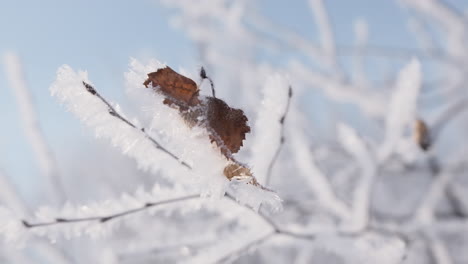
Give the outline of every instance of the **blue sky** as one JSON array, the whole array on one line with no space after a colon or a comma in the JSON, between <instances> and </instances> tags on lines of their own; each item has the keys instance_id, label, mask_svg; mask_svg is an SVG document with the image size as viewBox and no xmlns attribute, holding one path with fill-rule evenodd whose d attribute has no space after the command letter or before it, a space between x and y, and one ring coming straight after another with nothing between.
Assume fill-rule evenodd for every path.
<instances>
[{"instance_id":1,"label":"blue sky","mask_svg":"<svg viewBox=\"0 0 468 264\"><path fill-rule=\"evenodd\" d=\"M2 0L0 4L0 55L7 51L12 51L20 55L28 83L33 95L43 131L56 154L61 155L70 148L77 147L79 142L93 136L82 128L78 121L51 97L48 88L55 78L55 72L60 65L68 64L75 68L88 70L93 81L104 94L112 94L114 100L118 101L122 100L123 81L123 72L127 70L129 57L143 58L154 57L173 65L183 65L194 52L189 42L182 33L171 29L168 24L170 13L153 1L67 1L57 0L35 1L6 1ZM14 175L14 180L25 193L34 190L37 182L40 178L38 168L30 148L22 131L15 99L7 83L3 69L0 73L0 117L2 121L0 140L0 166L10 175Z\"/></svg>"},{"instance_id":2,"label":"blue sky","mask_svg":"<svg viewBox=\"0 0 468 264\"><path fill-rule=\"evenodd\" d=\"M28 1L22 0L0 0L0 55L10 50L20 55L29 85L33 95L43 131L56 154L61 155L70 148L77 147L80 141L92 139L92 133L82 128L78 121L68 113L51 97L48 88L55 78L55 72L60 65L68 64L75 68L88 70L90 77L103 93L111 96L113 100L123 101L123 73L127 68L129 57L144 58L156 58L175 67L191 68L198 66L196 50L183 32L172 28L169 24L169 19L175 11L164 8L156 1L145 0L133 1L87 0L82 1L56 0ZM343 44L353 44L353 22L357 17L369 21L370 43L398 47L414 47L416 44L407 29L406 11L402 9L393 1L360 0L356 1L345 1L332 0L326 1L335 30L337 42ZM0 117L1 121L0 142L0 167L13 177L16 184L25 192L34 190L39 172L31 151L22 131L15 99L6 82L3 67L0 71ZM265 15L311 39L317 39L315 26L306 1L260 0L259 5ZM453 6L467 8L468 0L449 1Z\"/></svg>"}]
</instances>

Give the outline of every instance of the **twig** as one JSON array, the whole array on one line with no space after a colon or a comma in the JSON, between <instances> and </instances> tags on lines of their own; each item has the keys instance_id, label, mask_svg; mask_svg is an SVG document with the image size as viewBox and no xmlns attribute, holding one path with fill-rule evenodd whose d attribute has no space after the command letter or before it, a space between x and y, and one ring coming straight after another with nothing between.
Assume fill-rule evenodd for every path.
<instances>
[{"instance_id":1,"label":"twig","mask_svg":"<svg viewBox=\"0 0 468 264\"><path fill-rule=\"evenodd\" d=\"M468 99L463 99L454 103L449 106L443 111L439 115L433 122L431 129L431 140L435 143L440 135L442 131L447 125L450 121L454 120L457 116L468 109Z\"/></svg>"},{"instance_id":2,"label":"twig","mask_svg":"<svg viewBox=\"0 0 468 264\"><path fill-rule=\"evenodd\" d=\"M224 263L228 260L245 252L247 252L252 248L258 246L273 237L276 233L277 232L271 232L252 241L240 248L232 252L230 252L217 261L216 263L220 264Z\"/></svg>"},{"instance_id":3,"label":"twig","mask_svg":"<svg viewBox=\"0 0 468 264\"><path fill-rule=\"evenodd\" d=\"M468 209L466 205L465 206L465 201L461 198L456 188L457 187L453 181L447 185L446 190L446 196L450 202L453 208L455 216L457 217L464 218L468 217Z\"/></svg>"},{"instance_id":4,"label":"twig","mask_svg":"<svg viewBox=\"0 0 468 264\"><path fill-rule=\"evenodd\" d=\"M26 137L30 144L34 153L42 174L46 178L49 189L49 195L53 198L55 203L60 204L66 200L66 195L56 160L50 147L48 144L41 128L36 109L34 107L33 99L26 80L19 57L14 54L6 54L4 58L6 73L8 79L11 87L15 94Z\"/></svg>"},{"instance_id":5,"label":"twig","mask_svg":"<svg viewBox=\"0 0 468 264\"><path fill-rule=\"evenodd\" d=\"M304 183L310 188L316 198L317 201L336 217L342 219L349 219L351 215L351 208L337 196L327 176L317 166L314 158L308 145L304 143L306 139L306 135L303 131L299 131L291 140L292 148L295 150L293 154L296 165L299 170L303 175L307 175L304 179Z\"/></svg>"},{"instance_id":6,"label":"twig","mask_svg":"<svg viewBox=\"0 0 468 264\"><path fill-rule=\"evenodd\" d=\"M426 235L431 251L434 262L438 264L452 264L453 262L451 258L450 254L446 246L436 233L432 231L428 231Z\"/></svg>"},{"instance_id":7,"label":"twig","mask_svg":"<svg viewBox=\"0 0 468 264\"><path fill-rule=\"evenodd\" d=\"M346 75L343 70L337 57L336 49L336 45L333 28L328 14L327 9L323 0L309 0L308 2L313 14L315 21L319 34L321 44L321 48L324 52L330 61L332 68L336 73L337 77L340 79L344 79Z\"/></svg>"},{"instance_id":8,"label":"twig","mask_svg":"<svg viewBox=\"0 0 468 264\"><path fill-rule=\"evenodd\" d=\"M274 230L275 234L279 234L287 236L292 238L301 239L311 240L315 239L315 235L311 234L299 234L292 231L285 230L278 226L274 221L264 214L259 211L259 212L254 211L254 210L246 205L240 204L236 201L235 197L234 197L228 193L226 193L225 197L232 201L240 206L242 206L251 211L257 216L259 217Z\"/></svg>"},{"instance_id":9,"label":"twig","mask_svg":"<svg viewBox=\"0 0 468 264\"><path fill-rule=\"evenodd\" d=\"M26 228L33 228L63 224L81 222L98 221L101 223L107 222L114 219L121 217L139 212L154 207L161 205L179 202L192 199L199 198L200 196L198 193L193 195L189 195L171 199L155 202L151 202L147 203L142 206L117 213L104 216L98 216L79 218L57 218L53 221L36 223L31 223L25 220L21 221Z\"/></svg>"},{"instance_id":10,"label":"twig","mask_svg":"<svg viewBox=\"0 0 468 264\"><path fill-rule=\"evenodd\" d=\"M207 75L205 70L204 67L201 67L200 74L201 79L202 77L202 82L204 79L208 79L209 80L212 91L212 95L215 99L216 98L215 91L214 83L210 77L208 76Z\"/></svg>"},{"instance_id":11,"label":"twig","mask_svg":"<svg viewBox=\"0 0 468 264\"><path fill-rule=\"evenodd\" d=\"M262 16L257 14L250 14L248 18L258 30L275 34L263 34L265 38L278 42L281 48L286 49L292 49L299 50L306 54L312 60L322 61L330 67L333 67L333 60L327 56L329 54L322 54L320 48L317 44L310 41L294 31L276 24ZM436 60L451 65L460 69L464 69L465 63L461 60L454 57L441 50L437 50L425 51L416 49L393 47L371 45L367 45L365 51L356 46L344 45L336 44L336 54L339 56L345 56L352 55L356 53L360 53L366 56L378 56L391 58L393 59L398 58L407 59L416 56L422 58Z\"/></svg>"},{"instance_id":12,"label":"twig","mask_svg":"<svg viewBox=\"0 0 468 264\"><path fill-rule=\"evenodd\" d=\"M87 91L101 100L108 108L109 114L115 117L125 123L131 127L140 131L144 134L146 138L152 142L156 148L162 151L176 160L189 169L192 169L190 165L189 165L183 161L177 156L171 152L161 145L161 144L148 134L144 128L138 128L132 123L117 112L108 101L97 92L94 87L84 81L82 82Z\"/></svg>"},{"instance_id":13,"label":"twig","mask_svg":"<svg viewBox=\"0 0 468 264\"><path fill-rule=\"evenodd\" d=\"M19 194L18 192L10 182L8 176L0 169L0 188L2 191L0 195L0 199L3 203L9 207L18 215L22 217L27 217L32 215L30 209ZM37 237L33 237L33 248L35 248L45 260L47 263L51 263L64 264L73 263L68 255L61 249L57 247L53 247L45 238Z\"/></svg>"},{"instance_id":14,"label":"twig","mask_svg":"<svg viewBox=\"0 0 468 264\"><path fill-rule=\"evenodd\" d=\"M0 167L0 190L2 190L0 194L0 199L4 205L11 208L16 214L22 217L26 217L30 215L30 209L20 195L18 191L14 186L10 180L10 178Z\"/></svg>"},{"instance_id":15,"label":"twig","mask_svg":"<svg viewBox=\"0 0 468 264\"><path fill-rule=\"evenodd\" d=\"M333 98L333 100L337 102L350 103L356 105L361 111L367 115L375 117L380 117L386 115L385 99L380 92L380 94L368 89L364 90L354 84L333 79L325 74L310 70L306 64L295 60L290 66L290 70L308 86L315 89L321 89L327 97Z\"/></svg>"},{"instance_id":16,"label":"twig","mask_svg":"<svg viewBox=\"0 0 468 264\"><path fill-rule=\"evenodd\" d=\"M268 187L271 176L272 170L278 157L285 142L285 137L284 132L285 134L284 127L284 123L287 115L289 111L291 99L292 97L292 88L293 87L289 86L288 94L287 103L285 110L282 116L279 121L281 127L280 130L280 141L277 148L275 153L268 167L266 176L265 181L265 185Z\"/></svg>"},{"instance_id":17,"label":"twig","mask_svg":"<svg viewBox=\"0 0 468 264\"><path fill-rule=\"evenodd\" d=\"M455 58L441 50L421 51L423 50L416 49L397 47L392 47L372 45L368 45L365 50L359 49L355 46L343 45L339 45L338 48L337 53L342 56L351 55L359 52L364 55L371 56L376 56L392 58L396 58L407 59L415 56L420 58L431 59L435 60L463 69L465 65L464 62L456 58Z\"/></svg>"},{"instance_id":18,"label":"twig","mask_svg":"<svg viewBox=\"0 0 468 264\"><path fill-rule=\"evenodd\" d=\"M232 201L240 206L242 206L256 214L256 216L260 217L265 223L271 227L272 231L246 244L242 247L234 251L230 252L224 256L216 262L220 264L234 257L239 255L244 252L248 251L250 249L263 243L271 238L276 235L282 235L290 237L296 239L307 240L311 240L315 239L315 235L299 234L291 231L283 230L275 223L268 217L260 212L255 212L248 206L237 203L234 197L228 193L226 193L225 197Z\"/></svg>"},{"instance_id":19,"label":"twig","mask_svg":"<svg viewBox=\"0 0 468 264\"><path fill-rule=\"evenodd\" d=\"M120 212L108 215L102 216L96 216L77 218L65 218L59 217L52 221L45 222L31 223L25 220L21 221L26 228L35 228L39 227L52 226L62 224L67 224L80 222L84 222L99 221L100 223L104 223L114 219L133 214L138 212L143 211L156 206L179 202L194 199L200 198L200 194L193 194L189 195L155 202L150 202L146 203L142 206L130 209ZM232 201L236 204L250 210L263 219L265 223L269 225L273 229L275 234L280 234L295 238L302 239L306 239L310 240L314 238L314 235L310 235L298 234L291 231L284 230L279 227L269 218L264 214L255 212L250 208L248 206L237 203L235 198L231 194L226 194L225 197Z\"/></svg>"}]
</instances>

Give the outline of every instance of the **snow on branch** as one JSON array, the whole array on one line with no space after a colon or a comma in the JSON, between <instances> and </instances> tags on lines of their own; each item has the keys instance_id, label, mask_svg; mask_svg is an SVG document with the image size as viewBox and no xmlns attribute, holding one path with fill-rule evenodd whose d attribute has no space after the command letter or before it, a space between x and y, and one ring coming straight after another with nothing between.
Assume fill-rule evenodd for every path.
<instances>
[{"instance_id":1,"label":"snow on branch","mask_svg":"<svg viewBox=\"0 0 468 264\"><path fill-rule=\"evenodd\" d=\"M368 31L368 26L367 22L363 19L359 19L354 22L355 42L357 52L353 57L353 73L352 71L353 82L360 86L364 87L368 87L369 81L366 76L365 62L365 58L364 53L367 47L369 35Z\"/></svg>"},{"instance_id":2,"label":"snow on branch","mask_svg":"<svg viewBox=\"0 0 468 264\"><path fill-rule=\"evenodd\" d=\"M286 46L286 48L291 48L299 51L310 58L311 60L323 62L324 65L329 68L333 68L333 61L329 59L328 55L323 53L321 47L315 43L311 42L299 34L288 29L280 25L276 24L264 17L258 14L250 14L248 17L249 21L259 30L269 33L264 37L272 36L271 35L275 36L274 41L279 41L282 46Z\"/></svg>"},{"instance_id":3,"label":"snow on branch","mask_svg":"<svg viewBox=\"0 0 468 264\"><path fill-rule=\"evenodd\" d=\"M155 147L181 163L181 164L189 169L191 169L191 168L188 164L183 161L182 161L174 154L165 148L155 139L148 134L145 130L145 128L138 128L132 123L116 111L112 105L104 98L98 93L94 87L87 83L83 81L83 85L86 89L90 93L98 98L108 107L108 111L110 115L115 117L128 125L133 128L139 130L144 134L147 139L153 143Z\"/></svg>"},{"instance_id":4,"label":"snow on branch","mask_svg":"<svg viewBox=\"0 0 468 264\"><path fill-rule=\"evenodd\" d=\"M23 217L28 216L30 212L29 209L18 192L11 183L9 178L0 167L0 201L13 211L18 215Z\"/></svg>"},{"instance_id":5,"label":"snow on branch","mask_svg":"<svg viewBox=\"0 0 468 264\"><path fill-rule=\"evenodd\" d=\"M429 231L428 238L430 246L432 252L432 256L436 264L452 264L453 262L449 252L446 246L443 242L434 231Z\"/></svg>"},{"instance_id":6,"label":"snow on branch","mask_svg":"<svg viewBox=\"0 0 468 264\"><path fill-rule=\"evenodd\" d=\"M201 199L199 194L189 194L182 188L164 188L156 184L152 190L148 192L140 188L132 195L126 194L122 194L121 198L116 200L107 200L84 205L73 205L68 203L60 209L56 209L51 207L42 207L36 213L34 219L30 220L20 219L6 209L1 209L2 223L0 231L7 240L20 240L28 237L31 233L39 236L43 236L55 239L62 234L67 238L76 237L82 234L88 234L92 237L98 237L108 234L117 226L113 220L143 211L148 211L153 214L157 208L169 213L173 208L184 211L193 210L197 210L200 206ZM184 207L167 207L172 204L175 204L183 202Z\"/></svg>"},{"instance_id":7,"label":"snow on branch","mask_svg":"<svg viewBox=\"0 0 468 264\"><path fill-rule=\"evenodd\" d=\"M123 211L103 216L94 216L78 218L55 218L55 221L45 222L31 223L25 220L22 221L25 227L30 229L34 228L55 225L66 223L87 222L91 221L95 221L103 223L128 215L136 213L154 207L167 204L194 199L201 196L197 194L195 195L189 195L160 201L154 202L148 202L141 206Z\"/></svg>"},{"instance_id":8,"label":"snow on branch","mask_svg":"<svg viewBox=\"0 0 468 264\"><path fill-rule=\"evenodd\" d=\"M86 72L74 72L69 66L65 65L58 70L57 79L50 88L53 95L59 98L60 101L67 104L68 109L70 110L89 126L95 127L97 136L110 138L114 145L118 145L125 152L142 160L149 160L141 156L145 153L149 156L154 152L162 152L175 159L188 168L191 168L176 156L160 145L160 143L150 136L144 128L139 128L120 113L119 105L113 106L96 91L89 83Z\"/></svg>"},{"instance_id":9,"label":"snow on branch","mask_svg":"<svg viewBox=\"0 0 468 264\"><path fill-rule=\"evenodd\" d=\"M447 50L450 55L456 58L467 58L468 54L466 50L466 41L468 37L468 32L466 29L466 20L461 14L450 8L447 4L442 1L432 0L423 1L419 0L404 0L403 3L417 11L430 17L435 21L442 26L442 31L446 36Z\"/></svg>"},{"instance_id":10,"label":"snow on branch","mask_svg":"<svg viewBox=\"0 0 468 264\"><path fill-rule=\"evenodd\" d=\"M49 192L48 192L53 200L58 203L65 201L66 196L56 161L51 149L48 145L41 129L36 111L34 108L33 98L28 88L23 69L19 57L13 53L7 53L4 57L4 61L7 77L16 97L19 108L25 134L34 152L42 174L47 180Z\"/></svg>"},{"instance_id":11,"label":"snow on branch","mask_svg":"<svg viewBox=\"0 0 468 264\"><path fill-rule=\"evenodd\" d=\"M435 216L435 209L437 204L440 200L444 194L447 187L449 183L454 177L455 173L448 171L441 171L436 177L431 184L426 194L419 207L415 213L415 218L422 223L429 223L433 221Z\"/></svg>"},{"instance_id":12,"label":"snow on branch","mask_svg":"<svg viewBox=\"0 0 468 264\"><path fill-rule=\"evenodd\" d=\"M114 200L107 200L84 205L77 205L67 204L61 209L47 207L39 208L33 220L21 220L6 208L0 207L0 232L6 241L25 241L32 238L32 235L46 237L53 240L63 237L68 239L86 234L94 238L108 235L119 226L117 220L144 211L154 214L158 211L162 211L166 214L176 210L181 211L185 213L202 208L216 212L226 221L237 219L243 225L252 229L253 233L261 233L267 231L272 235L283 235L295 239L314 240L315 236L299 234L281 228L265 215L256 212L248 206L237 203L236 198L228 194L225 200L203 199L199 194L187 194L183 187L175 188L168 188L155 185L152 190L148 192L140 188L132 195L122 194L121 198ZM237 242L240 249L250 247L250 243L244 246L244 241L248 241L247 237L253 234L238 234L226 243L221 243L217 246L209 249L212 253L203 252L199 259L205 259L207 254L215 256L232 250L217 251L221 247L231 247ZM253 217L245 217L249 213ZM236 252L228 254L235 256Z\"/></svg>"},{"instance_id":13,"label":"snow on branch","mask_svg":"<svg viewBox=\"0 0 468 264\"><path fill-rule=\"evenodd\" d=\"M293 87L289 86L288 91L287 101L285 109L279 121L279 122L281 126L279 143L273 157L270 162L268 166L268 171L267 169L265 184L267 185L269 184L273 168L277 160L283 146L285 142L285 129L284 129L286 117L289 111L292 94L292 88Z\"/></svg>"},{"instance_id":14,"label":"snow on branch","mask_svg":"<svg viewBox=\"0 0 468 264\"><path fill-rule=\"evenodd\" d=\"M353 156L361 168L361 177L357 186L353 192L353 222L351 228L359 230L365 228L369 221L369 213L371 209L370 207L373 183L377 172L377 164L370 150L367 146L364 141L357 133L354 129L344 124L339 124L338 129L338 133L339 139L345 150Z\"/></svg>"},{"instance_id":15,"label":"snow on branch","mask_svg":"<svg viewBox=\"0 0 468 264\"><path fill-rule=\"evenodd\" d=\"M252 164L255 164L253 171L255 175L258 175L259 180L268 186L274 164L284 143L284 121L289 110L289 106L292 94L292 90L288 83L287 79L277 74L268 78L263 87L263 99L259 108L254 130L254 137L252 147ZM279 141L277 145L273 143Z\"/></svg>"},{"instance_id":16,"label":"snow on branch","mask_svg":"<svg viewBox=\"0 0 468 264\"><path fill-rule=\"evenodd\" d=\"M379 150L378 157L379 163L384 161L390 157L393 153L398 144L404 135L405 130L417 119L417 101L422 81L421 64L415 59L414 59L400 71L395 85L395 89L391 97L388 111L385 122L385 138Z\"/></svg>"},{"instance_id":17,"label":"snow on branch","mask_svg":"<svg viewBox=\"0 0 468 264\"><path fill-rule=\"evenodd\" d=\"M386 112L385 109L386 104L383 96L373 91L360 89L360 87L334 79L330 78L324 74L312 71L303 64L295 60L290 66L290 71L295 73L299 79L312 88L321 89L328 97L337 102L349 103L354 104L362 110L362 112L371 117L377 117L384 116Z\"/></svg>"},{"instance_id":18,"label":"snow on branch","mask_svg":"<svg viewBox=\"0 0 468 264\"><path fill-rule=\"evenodd\" d=\"M336 196L334 191L328 178L317 166L308 144L304 144L304 142L308 142L306 135L303 131L294 131L294 137L290 138L291 149L294 149L293 157L297 167L303 175L303 178L305 182L314 194L319 202L334 214L343 220L347 219L351 216L351 212L348 206ZM293 115L292 117L298 118Z\"/></svg>"},{"instance_id":19,"label":"snow on branch","mask_svg":"<svg viewBox=\"0 0 468 264\"><path fill-rule=\"evenodd\" d=\"M466 110L468 110L468 99L463 98L452 103L445 109L440 113L432 123L431 130L431 140L435 143L440 136L443 129L446 128L448 123L453 120Z\"/></svg>"},{"instance_id":20,"label":"snow on branch","mask_svg":"<svg viewBox=\"0 0 468 264\"><path fill-rule=\"evenodd\" d=\"M323 0L309 0L308 2L314 14L314 17L319 30L322 48L331 64L335 73L340 78L344 78L344 71L340 68L338 57L337 59L336 44L334 38L334 34L330 20Z\"/></svg>"},{"instance_id":21,"label":"snow on branch","mask_svg":"<svg viewBox=\"0 0 468 264\"><path fill-rule=\"evenodd\" d=\"M139 120L128 118L123 114L118 105L111 103L106 99L92 86L87 78L87 74L83 72L76 73L68 66L64 66L59 69L56 82L51 86L52 94L59 98L76 115L87 125L95 129L97 136L107 138L125 154L133 157L141 168L150 170L154 173L160 173L164 177L174 182L185 185L187 189L204 195L222 197L227 189L235 193L239 202L257 208L263 203L271 206L275 211L281 207L281 200L275 193L238 180L228 181L223 172L228 162L226 158L210 141L207 129L200 126L188 127L176 108L169 107L163 103L165 97L144 86L143 81L149 73L165 66L157 61L152 61L147 65L143 65L135 60L131 60L130 71L125 74L127 81L127 91L130 97L136 99L140 98L139 107L146 125L141 125ZM185 170L180 169L174 161L185 166Z\"/></svg>"},{"instance_id":22,"label":"snow on branch","mask_svg":"<svg viewBox=\"0 0 468 264\"><path fill-rule=\"evenodd\" d=\"M18 237L14 234L16 230L21 230L21 228L18 224L19 219L16 217L25 218L32 216L30 210L18 192L11 183L7 175L0 169L0 204L4 204L0 208L0 234L11 232L4 237L7 242L14 242L18 241ZM40 255L50 262L57 263L72 263L66 254L60 249L54 247L43 238L35 238L32 243L33 247L37 249Z\"/></svg>"}]
</instances>

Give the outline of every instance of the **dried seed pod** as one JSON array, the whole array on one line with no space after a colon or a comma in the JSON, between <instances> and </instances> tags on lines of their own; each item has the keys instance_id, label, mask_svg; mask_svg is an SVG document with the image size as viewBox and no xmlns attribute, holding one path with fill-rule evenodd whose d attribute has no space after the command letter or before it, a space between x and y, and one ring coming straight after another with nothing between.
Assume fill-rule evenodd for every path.
<instances>
[{"instance_id":1,"label":"dried seed pod","mask_svg":"<svg viewBox=\"0 0 468 264\"><path fill-rule=\"evenodd\" d=\"M236 162L231 162L224 168L224 172L225 177L232 181L233 178L240 179L247 179L248 183L261 188L268 191L272 191L271 190L266 188L259 183L253 175L249 168L244 165L241 164Z\"/></svg>"},{"instance_id":2,"label":"dried seed pod","mask_svg":"<svg viewBox=\"0 0 468 264\"><path fill-rule=\"evenodd\" d=\"M229 163L224 169L224 174L230 181L233 177L244 176L252 176L252 174L250 171L250 169L237 163Z\"/></svg>"},{"instance_id":3,"label":"dried seed pod","mask_svg":"<svg viewBox=\"0 0 468 264\"><path fill-rule=\"evenodd\" d=\"M431 146L431 141L430 132L428 127L425 122L421 119L417 119L414 124L413 135L413 137L416 143L420 146L422 150L427 151Z\"/></svg>"}]
</instances>

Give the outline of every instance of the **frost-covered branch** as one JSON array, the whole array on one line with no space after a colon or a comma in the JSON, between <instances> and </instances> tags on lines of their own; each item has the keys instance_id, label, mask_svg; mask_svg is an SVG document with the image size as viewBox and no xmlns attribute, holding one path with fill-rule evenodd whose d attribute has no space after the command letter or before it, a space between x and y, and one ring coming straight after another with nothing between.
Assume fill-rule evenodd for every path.
<instances>
[{"instance_id":1,"label":"frost-covered branch","mask_svg":"<svg viewBox=\"0 0 468 264\"><path fill-rule=\"evenodd\" d=\"M37 113L34 107L32 96L27 86L24 70L22 68L20 60L17 55L8 52L4 57L4 62L7 77L16 97L19 108L25 134L32 147L40 168L42 174L47 180L49 188L48 192L56 203L65 202L66 196L56 161L52 151L48 145L41 129Z\"/></svg>"},{"instance_id":2,"label":"frost-covered branch","mask_svg":"<svg viewBox=\"0 0 468 264\"><path fill-rule=\"evenodd\" d=\"M311 59L311 60L322 61L324 62L326 66L331 67L334 65L322 51L320 47L316 44L309 41L299 34L272 22L266 18L258 14L250 14L248 17L255 27L264 32L268 32L268 34L265 38L271 34L275 34L282 37L276 37L275 40L279 41L283 46L285 48L292 48L300 51Z\"/></svg>"},{"instance_id":3,"label":"frost-covered branch","mask_svg":"<svg viewBox=\"0 0 468 264\"><path fill-rule=\"evenodd\" d=\"M21 221L26 228L32 229L31 228L43 227L62 224L81 222L97 221L101 223L104 223L114 219L133 214L158 206L168 204L175 203L179 202L193 199L200 198L200 194L195 194L154 202L147 202L142 206L123 211L108 215L102 216L95 216L79 218L57 218L53 221L32 223L25 220Z\"/></svg>"},{"instance_id":4,"label":"frost-covered branch","mask_svg":"<svg viewBox=\"0 0 468 264\"><path fill-rule=\"evenodd\" d=\"M288 94L286 107L279 121L280 125L281 125L280 132L280 138L278 146L268 166L268 167L265 180L265 185L268 186L270 181L272 171L276 161L278 157L285 142L285 130L284 128L285 124L285 120L289 111L291 99L293 94L292 93L292 88L290 85L288 89Z\"/></svg>"},{"instance_id":5,"label":"frost-covered branch","mask_svg":"<svg viewBox=\"0 0 468 264\"><path fill-rule=\"evenodd\" d=\"M345 150L352 155L359 165L361 169L361 176L358 184L353 192L353 222L350 228L357 230L363 230L368 224L370 216L372 192L377 171L377 165L374 157L362 138L358 135L356 131L347 125L341 124L338 129L339 138Z\"/></svg>"},{"instance_id":6,"label":"frost-covered branch","mask_svg":"<svg viewBox=\"0 0 468 264\"><path fill-rule=\"evenodd\" d=\"M319 33L320 33L321 47L327 56L329 60L332 65L334 72L338 77L339 79L343 79L345 76L344 72L339 63L336 52L336 45L335 41L334 34L329 16L323 0L309 0L308 2L311 9L312 9Z\"/></svg>"},{"instance_id":7,"label":"frost-covered branch","mask_svg":"<svg viewBox=\"0 0 468 264\"><path fill-rule=\"evenodd\" d=\"M164 147L156 140L151 136L148 134L144 128L138 128L132 123L127 119L118 113L112 105L103 97L98 93L94 87L84 81L82 82L87 91L98 98L108 107L109 113L110 115L115 117L128 125L133 128L142 132L147 139L153 143L156 148L170 156L176 160L189 169L191 169L191 167L177 156L168 150Z\"/></svg>"},{"instance_id":8,"label":"frost-covered branch","mask_svg":"<svg viewBox=\"0 0 468 264\"><path fill-rule=\"evenodd\" d=\"M21 217L30 217L31 213L27 205L14 187L11 183L8 177L0 167L0 202L5 205L13 212L17 215ZM37 250L40 256L42 256L48 261L59 264L60 263L72 263L69 257L61 250L50 245L47 241L42 238L35 238L33 241L33 248ZM5 219L1 219L2 222Z\"/></svg>"},{"instance_id":9,"label":"frost-covered branch","mask_svg":"<svg viewBox=\"0 0 468 264\"><path fill-rule=\"evenodd\" d=\"M446 246L436 233L432 231L429 231L430 234L428 234L429 238L428 239L429 246L431 250L432 254L432 256L436 264L452 264L453 262L451 258L450 254Z\"/></svg>"},{"instance_id":10,"label":"frost-covered branch","mask_svg":"<svg viewBox=\"0 0 468 264\"><path fill-rule=\"evenodd\" d=\"M257 238L251 241L242 247L231 252L229 252L224 256L222 256L216 263L220 264L227 263L225 262L234 258L238 257L243 254L250 251L254 248L259 246L264 243L271 238L277 233L275 232L270 232Z\"/></svg>"},{"instance_id":11,"label":"frost-covered branch","mask_svg":"<svg viewBox=\"0 0 468 264\"><path fill-rule=\"evenodd\" d=\"M385 138L378 151L378 162L383 163L395 152L398 145L404 135L405 129L412 124L418 118L417 109L417 101L421 87L422 79L422 71L420 61L413 59L399 72L392 97L391 97L388 111L385 122Z\"/></svg>"},{"instance_id":12,"label":"frost-covered branch","mask_svg":"<svg viewBox=\"0 0 468 264\"><path fill-rule=\"evenodd\" d=\"M443 112L441 112L433 122L431 128L431 138L433 142L437 142L437 140L439 137L442 131L447 125L449 123L462 113L468 109L468 99L464 99L457 101L448 106Z\"/></svg>"},{"instance_id":13,"label":"frost-covered branch","mask_svg":"<svg viewBox=\"0 0 468 264\"><path fill-rule=\"evenodd\" d=\"M464 62L455 57L453 57L449 54L448 54L443 50L438 50L424 51L417 49L376 45L372 45L368 44L364 50L358 46L352 45L339 45L337 48L337 53L341 56L346 56L353 55L359 53L366 56L381 57L392 59L401 59L405 60L413 58L424 59L429 59L437 61L450 66L457 67L464 67Z\"/></svg>"},{"instance_id":14,"label":"frost-covered branch","mask_svg":"<svg viewBox=\"0 0 468 264\"><path fill-rule=\"evenodd\" d=\"M319 202L323 204L328 209L342 220L347 219L351 216L351 212L348 206L336 196L332 187L327 177L317 166L308 145L302 142L307 142L304 132L300 132L295 134L295 136L291 138L291 147L295 150L293 156L295 161L303 176L304 181L308 186L317 198Z\"/></svg>"},{"instance_id":15,"label":"frost-covered branch","mask_svg":"<svg viewBox=\"0 0 468 264\"><path fill-rule=\"evenodd\" d=\"M368 25L365 20L360 19L355 21L354 25L355 39L355 43L357 51L354 56L353 61L354 70L353 71L353 82L357 83L359 87L360 86L367 87L370 82L366 76L365 65L365 58L364 53L368 44Z\"/></svg>"},{"instance_id":16,"label":"frost-covered branch","mask_svg":"<svg viewBox=\"0 0 468 264\"><path fill-rule=\"evenodd\" d=\"M0 167L0 201L6 205L18 215L24 217L28 216L31 212L12 184L8 176Z\"/></svg>"},{"instance_id":17,"label":"frost-covered branch","mask_svg":"<svg viewBox=\"0 0 468 264\"><path fill-rule=\"evenodd\" d=\"M467 26L466 19L460 13L455 11L455 9L449 7L444 1L430 0L426 1L410 0L404 0L403 3L416 11L429 17L434 21L436 25L440 26L441 31L443 32L446 38L447 52L453 56L461 59L462 60L467 58L466 42L467 36Z\"/></svg>"},{"instance_id":18,"label":"frost-covered branch","mask_svg":"<svg viewBox=\"0 0 468 264\"><path fill-rule=\"evenodd\" d=\"M310 87L322 90L328 97L337 102L350 103L354 104L362 110L362 112L372 117L380 117L385 115L386 111L386 103L383 96L371 90L364 90L352 84L334 79L329 78L327 75L310 70L303 64L295 60L290 66L290 71L295 73L298 78Z\"/></svg>"},{"instance_id":19,"label":"frost-covered branch","mask_svg":"<svg viewBox=\"0 0 468 264\"><path fill-rule=\"evenodd\" d=\"M435 208L437 204L442 197L445 193L447 187L450 181L455 175L453 172L447 171L441 171L433 180L419 207L416 211L414 218L423 223L432 222L434 219Z\"/></svg>"}]
</instances>

